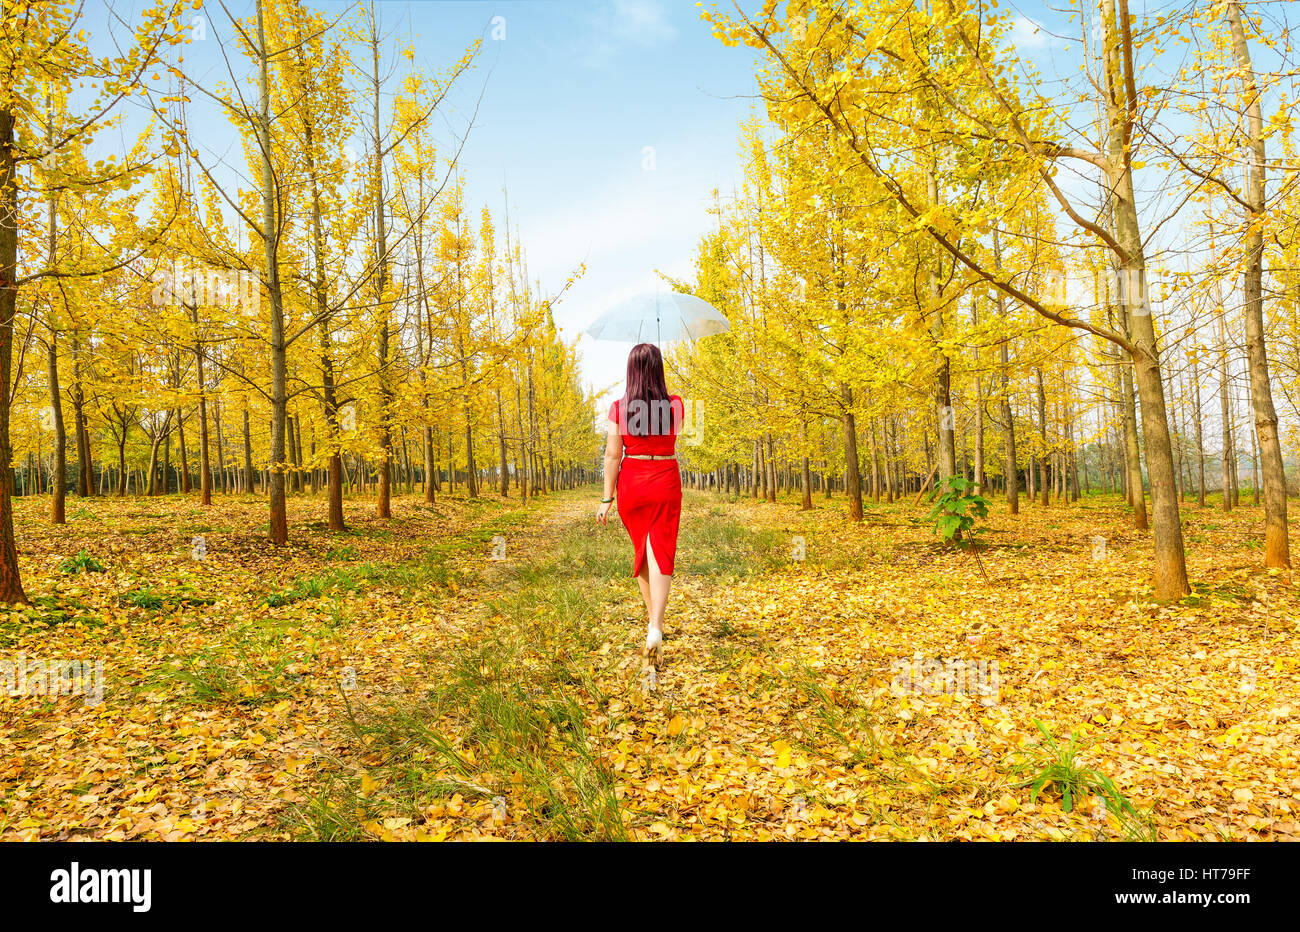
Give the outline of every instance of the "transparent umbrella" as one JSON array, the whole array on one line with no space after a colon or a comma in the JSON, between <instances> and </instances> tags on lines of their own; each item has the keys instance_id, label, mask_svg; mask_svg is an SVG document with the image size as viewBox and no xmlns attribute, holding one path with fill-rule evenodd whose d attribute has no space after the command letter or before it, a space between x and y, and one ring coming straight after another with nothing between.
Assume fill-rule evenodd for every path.
<instances>
[{"instance_id":1,"label":"transparent umbrella","mask_svg":"<svg viewBox=\"0 0 1300 932\"><path fill-rule=\"evenodd\" d=\"M619 302L600 315L585 331L595 339L640 343L652 339L657 343L665 341L691 341L730 330L730 325L726 318L709 303L692 295L681 293L645 293Z\"/></svg>"}]
</instances>

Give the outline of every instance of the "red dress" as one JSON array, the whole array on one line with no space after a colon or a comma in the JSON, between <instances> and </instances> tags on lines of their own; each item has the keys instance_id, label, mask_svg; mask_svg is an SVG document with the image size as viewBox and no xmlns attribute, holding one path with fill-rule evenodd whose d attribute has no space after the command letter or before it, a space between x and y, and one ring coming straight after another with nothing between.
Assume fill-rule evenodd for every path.
<instances>
[{"instance_id":1,"label":"red dress","mask_svg":"<svg viewBox=\"0 0 1300 932\"><path fill-rule=\"evenodd\" d=\"M609 419L620 426L625 455L621 462L616 491L618 513L634 545L635 555L632 576L639 575L645 560L647 537L651 543L660 572L666 575L673 575L681 508L682 490L679 466L675 459L651 460L628 458L627 454L673 455L676 439L684 419L684 406L681 398L674 394L671 398L672 430L641 436L628 434L629 422L620 422L620 401L615 401L609 409ZM638 429L636 418L628 418L633 429Z\"/></svg>"}]
</instances>

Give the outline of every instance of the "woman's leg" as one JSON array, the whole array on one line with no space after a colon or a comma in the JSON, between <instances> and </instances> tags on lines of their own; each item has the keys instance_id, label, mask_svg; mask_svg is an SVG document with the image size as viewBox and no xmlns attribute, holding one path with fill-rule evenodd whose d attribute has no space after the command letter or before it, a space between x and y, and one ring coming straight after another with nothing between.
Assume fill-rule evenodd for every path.
<instances>
[{"instance_id":1,"label":"woman's leg","mask_svg":"<svg viewBox=\"0 0 1300 932\"><path fill-rule=\"evenodd\" d=\"M647 612L647 618L651 617L651 597L649 569L650 562L648 558L643 564L636 578L641 595Z\"/></svg>"},{"instance_id":2,"label":"woman's leg","mask_svg":"<svg viewBox=\"0 0 1300 932\"><path fill-rule=\"evenodd\" d=\"M647 575L646 587L649 593L649 626L658 630L662 635L668 597L673 577L664 575L660 570L654 554L649 536L647 536L645 566L643 570Z\"/></svg>"}]
</instances>

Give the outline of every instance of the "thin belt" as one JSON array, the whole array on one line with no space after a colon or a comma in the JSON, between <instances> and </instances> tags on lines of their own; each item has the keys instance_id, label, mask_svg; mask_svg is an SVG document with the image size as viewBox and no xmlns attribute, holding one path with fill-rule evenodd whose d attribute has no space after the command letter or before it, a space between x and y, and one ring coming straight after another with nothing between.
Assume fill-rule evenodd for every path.
<instances>
[{"instance_id":1,"label":"thin belt","mask_svg":"<svg viewBox=\"0 0 1300 932\"><path fill-rule=\"evenodd\" d=\"M668 455L634 454L626 454L624 458L643 460L676 460L676 454Z\"/></svg>"}]
</instances>

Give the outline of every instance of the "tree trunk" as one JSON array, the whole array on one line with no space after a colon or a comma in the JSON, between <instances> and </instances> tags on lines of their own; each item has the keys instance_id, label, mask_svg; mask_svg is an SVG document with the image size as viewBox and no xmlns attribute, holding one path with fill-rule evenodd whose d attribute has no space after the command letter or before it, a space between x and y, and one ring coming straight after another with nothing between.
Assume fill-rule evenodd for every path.
<instances>
[{"instance_id":1,"label":"tree trunk","mask_svg":"<svg viewBox=\"0 0 1300 932\"><path fill-rule=\"evenodd\" d=\"M55 524L65 524L66 470L66 433L62 410L58 367L57 344L58 334L56 330L51 330L47 346L47 361L49 397L51 414L50 426L54 432L54 443L51 490L52 494L51 520Z\"/></svg>"},{"instance_id":2,"label":"tree trunk","mask_svg":"<svg viewBox=\"0 0 1300 932\"><path fill-rule=\"evenodd\" d=\"M73 366L73 379L70 392L74 413L74 431L77 439L78 457L78 493L82 498L95 495L91 445L85 415L85 398L82 383L81 353L80 340L75 332L71 336L71 343Z\"/></svg>"},{"instance_id":3,"label":"tree trunk","mask_svg":"<svg viewBox=\"0 0 1300 932\"><path fill-rule=\"evenodd\" d=\"M1147 530L1149 526L1145 500L1137 425L1137 412L1134 399L1132 367L1126 359L1120 362L1120 378L1123 410L1125 443L1126 487L1129 505L1134 509L1134 526L1140 530ZM1125 316L1121 308L1121 317Z\"/></svg>"},{"instance_id":4,"label":"tree trunk","mask_svg":"<svg viewBox=\"0 0 1300 932\"><path fill-rule=\"evenodd\" d=\"M1158 345L1146 290L1146 267L1131 165L1138 101L1128 0L1102 0L1102 24L1105 32L1106 112L1108 123L1108 177L1121 286L1119 295L1133 346L1130 353L1142 407L1142 424L1152 499L1156 598L1165 600L1181 598L1189 592L1183 542Z\"/></svg>"},{"instance_id":5,"label":"tree trunk","mask_svg":"<svg viewBox=\"0 0 1300 932\"><path fill-rule=\"evenodd\" d=\"M1262 280L1264 251L1263 230L1266 208L1266 164L1265 131L1258 89L1238 3L1229 1L1224 9L1232 34L1233 49L1243 90L1251 151L1244 192L1246 231L1243 245L1246 258L1243 312L1251 393L1262 470L1265 526L1265 562L1268 567L1290 567L1285 472L1269 375L1264 329Z\"/></svg>"},{"instance_id":6,"label":"tree trunk","mask_svg":"<svg viewBox=\"0 0 1300 932\"><path fill-rule=\"evenodd\" d=\"M201 505L210 507L212 490L212 474L210 456L210 446L205 375L205 356L199 332L199 324L197 304L191 308L192 320L195 328L194 349L198 390L199 440L199 458Z\"/></svg>"},{"instance_id":7,"label":"tree trunk","mask_svg":"<svg viewBox=\"0 0 1300 932\"><path fill-rule=\"evenodd\" d=\"M1199 379L1198 362L1199 354L1195 349L1192 353L1192 373L1194 424L1194 432L1196 447L1198 477L1197 484L1197 494L1198 506L1205 507L1205 455L1203 437L1202 409Z\"/></svg>"},{"instance_id":8,"label":"tree trunk","mask_svg":"<svg viewBox=\"0 0 1300 932\"><path fill-rule=\"evenodd\" d=\"M766 455L763 460L767 465L767 502L776 502L776 453L772 445L772 432L768 429L767 436L767 442Z\"/></svg>"},{"instance_id":9,"label":"tree trunk","mask_svg":"<svg viewBox=\"0 0 1300 932\"><path fill-rule=\"evenodd\" d=\"M499 385L496 389L499 461L500 465L499 487L502 498L509 498L509 480L507 463L508 453L505 431L504 413L500 389Z\"/></svg>"},{"instance_id":10,"label":"tree trunk","mask_svg":"<svg viewBox=\"0 0 1300 932\"><path fill-rule=\"evenodd\" d=\"M181 467L181 481L180 490L185 493L191 492L191 486L184 428L184 418L181 411L177 408L178 444Z\"/></svg>"},{"instance_id":11,"label":"tree trunk","mask_svg":"<svg viewBox=\"0 0 1300 932\"><path fill-rule=\"evenodd\" d=\"M220 370L218 369L214 390L213 405L213 419L215 423L216 445L217 452L216 459L216 468L220 476L221 492L227 494L229 488L224 456L224 434L222 428L220 386Z\"/></svg>"},{"instance_id":12,"label":"tree trunk","mask_svg":"<svg viewBox=\"0 0 1300 932\"><path fill-rule=\"evenodd\" d=\"M13 474L8 465L13 461L9 428L11 403L13 331L16 310L17 292L18 213L17 172L15 161L15 120L10 104L0 105L0 465L0 534L0 604L24 604L28 601L21 583L12 516Z\"/></svg>"},{"instance_id":13,"label":"tree trunk","mask_svg":"<svg viewBox=\"0 0 1300 932\"><path fill-rule=\"evenodd\" d=\"M811 467L810 459L805 446L802 457L801 470L802 485L801 490L801 511L807 511L813 508L812 498ZM801 420L800 431L800 437L801 443L807 445L807 420Z\"/></svg>"},{"instance_id":14,"label":"tree trunk","mask_svg":"<svg viewBox=\"0 0 1300 932\"><path fill-rule=\"evenodd\" d=\"M934 264L928 271L931 325L931 335L936 345L934 387L934 406L938 429L938 439L936 455L939 464L934 487L939 488L943 480L956 474L955 414L951 404L950 380L951 376L951 360L942 350L943 324L941 307L942 299L942 260L936 249ZM930 204L935 207L940 203L935 166L933 156L927 168L927 190Z\"/></svg>"},{"instance_id":15,"label":"tree trunk","mask_svg":"<svg viewBox=\"0 0 1300 932\"><path fill-rule=\"evenodd\" d=\"M873 502L879 503L881 499L880 455L879 450L876 419L873 418L871 424L872 491Z\"/></svg>"},{"instance_id":16,"label":"tree trunk","mask_svg":"<svg viewBox=\"0 0 1300 932\"><path fill-rule=\"evenodd\" d=\"M845 384L841 389L841 397L844 405L842 418L844 435L845 469L845 489L849 502L849 516L852 521L860 523L863 519L863 507L860 471L858 456L855 418L850 408L852 397L850 389Z\"/></svg>"},{"instance_id":17,"label":"tree trunk","mask_svg":"<svg viewBox=\"0 0 1300 932\"><path fill-rule=\"evenodd\" d=\"M1019 488L1014 420L1010 399L1009 378L1010 363L1009 356L1009 336L1001 341L1000 354L1001 370L1000 375L1002 400L1001 404L1003 417L1005 422L1005 459L1004 466L1005 474L1006 498L1011 515L1018 514L1019 506ZM998 233L995 227L992 237L995 267L999 276L1001 275L1001 254ZM1006 317L1005 298L1001 290L996 292L997 309L999 317Z\"/></svg>"},{"instance_id":18,"label":"tree trunk","mask_svg":"<svg viewBox=\"0 0 1300 932\"><path fill-rule=\"evenodd\" d=\"M1221 308L1218 324L1219 330L1219 370L1222 435L1221 473L1222 477L1222 510L1229 513L1233 506L1233 471L1232 466L1233 452L1232 423L1230 405L1230 387L1225 327Z\"/></svg>"},{"instance_id":19,"label":"tree trunk","mask_svg":"<svg viewBox=\"0 0 1300 932\"><path fill-rule=\"evenodd\" d=\"M385 294L388 283L388 259L387 255L383 149L380 108L379 39L373 3L370 10L372 66L372 105L374 160L373 188L374 192L374 215L376 238L376 306L378 314L378 374L380 405L380 440L381 454L378 471L377 515L381 518L391 518L391 486L393 394L389 369L390 324Z\"/></svg>"},{"instance_id":20,"label":"tree trunk","mask_svg":"<svg viewBox=\"0 0 1300 932\"><path fill-rule=\"evenodd\" d=\"M270 342L272 401L269 478L270 541L281 546L288 542L285 482L285 457L287 352L284 323L284 315L278 258L279 231L276 204L278 190L271 161L269 78L269 57L264 30L262 0L258 0L257 23L260 110L257 127L260 146L262 201L262 234L267 292L270 302L271 338Z\"/></svg>"},{"instance_id":21,"label":"tree trunk","mask_svg":"<svg viewBox=\"0 0 1300 932\"><path fill-rule=\"evenodd\" d=\"M975 391L974 420L974 449L973 480L974 494L983 494L985 482L985 459L984 402L982 376L980 369L980 349L977 344L974 349L974 370L973 375ZM972 298L971 317L972 326L976 326L978 322L977 304Z\"/></svg>"},{"instance_id":22,"label":"tree trunk","mask_svg":"<svg viewBox=\"0 0 1300 932\"><path fill-rule=\"evenodd\" d=\"M242 414L242 433L244 458L243 479L243 494L253 494L254 488L254 478L252 460L250 419L246 398Z\"/></svg>"},{"instance_id":23,"label":"tree trunk","mask_svg":"<svg viewBox=\"0 0 1300 932\"><path fill-rule=\"evenodd\" d=\"M1040 505L1044 507L1048 506L1050 501L1050 487L1048 479L1048 461L1049 457L1046 416L1046 405L1043 374L1041 368L1036 368L1036 380L1039 426L1042 451L1039 459L1040 473Z\"/></svg>"}]
</instances>

